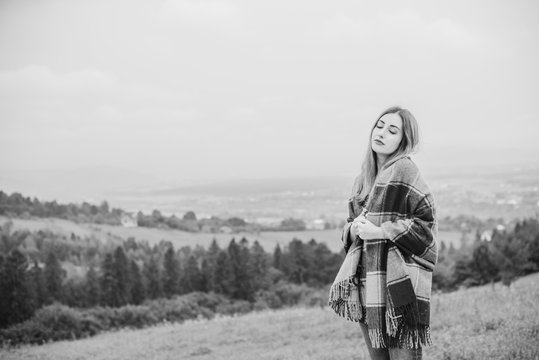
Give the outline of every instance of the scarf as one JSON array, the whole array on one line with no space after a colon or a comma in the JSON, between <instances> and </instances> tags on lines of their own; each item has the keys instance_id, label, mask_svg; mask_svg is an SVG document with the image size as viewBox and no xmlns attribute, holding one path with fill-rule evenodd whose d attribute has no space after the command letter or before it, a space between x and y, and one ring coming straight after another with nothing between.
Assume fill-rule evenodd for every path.
<instances>
[{"instance_id":1,"label":"scarf","mask_svg":"<svg viewBox=\"0 0 539 360\"><path fill-rule=\"evenodd\" d=\"M436 213L433 196L415 164L407 154L388 161L380 171L367 199L358 200L358 180L354 186L353 194L349 202L349 219L343 230L342 239L346 255L333 284L330 289L329 304L337 314L349 320L366 324L368 328L369 337L374 348L418 348L422 345L430 345L430 300L433 270L438 258L436 245L437 227ZM352 222L360 213L375 225L381 227L383 238L363 240L359 236L350 240L350 227Z\"/></svg>"}]
</instances>

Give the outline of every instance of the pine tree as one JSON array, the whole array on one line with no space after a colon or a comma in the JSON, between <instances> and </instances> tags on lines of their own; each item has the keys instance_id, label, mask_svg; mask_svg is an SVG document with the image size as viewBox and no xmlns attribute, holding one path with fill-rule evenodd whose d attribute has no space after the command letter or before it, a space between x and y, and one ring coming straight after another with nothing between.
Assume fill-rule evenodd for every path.
<instances>
[{"instance_id":1,"label":"pine tree","mask_svg":"<svg viewBox=\"0 0 539 360\"><path fill-rule=\"evenodd\" d=\"M32 300L28 289L27 278L27 267L28 265L26 257L16 249L11 251L9 255L3 262L0 272L0 289L2 296L0 296L0 322L1 326L8 326L25 320L31 317L34 309L32 305Z\"/></svg>"},{"instance_id":2,"label":"pine tree","mask_svg":"<svg viewBox=\"0 0 539 360\"><path fill-rule=\"evenodd\" d=\"M104 305L114 307L118 305L116 301L117 301L116 290L115 288L116 284L114 262L112 254L107 253L103 261L101 268L100 287L101 285L101 303Z\"/></svg>"},{"instance_id":3,"label":"pine tree","mask_svg":"<svg viewBox=\"0 0 539 360\"><path fill-rule=\"evenodd\" d=\"M492 251L487 243L480 242L474 249L472 257L472 261L470 265L475 271L475 275L478 279L480 284L484 284L489 282L498 280L498 274L499 270L493 260L492 255Z\"/></svg>"},{"instance_id":4,"label":"pine tree","mask_svg":"<svg viewBox=\"0 0 539 360\"><path fill-rule=\"evenodd\" d=\"M34 266L30 270L28 274L29 287L31 290L33 300L33 304L34 308L38 309L42 307L46 303L48 296L43 271L39 266L37 260L34 260Z\"/></svg>"},{"instance_id":5,"label":"pine tree","mask_svg":"<svg viewBox=\"0 0 539 360\"><path fill-rule=\"evenodd\" d=\"M276 269L281 270L282 268L282 251L278 243L277 246L275 248L273 256L273 267Z\"/></svg>"},{"instance_id":6,"label":"pine tree","mask_svg":"<svg viewBox=\"0 0 539 360\"><path fill-rule=\"evenodd\" d=\"M228 253L233 274L233 291L232 295L234 298L253 301L254 297L254 293L252 283L252 276L249 272L248 264L250 255L246 239L241 240L241 245L236 244L235 240L232 238L228 248Z\"/></svg>"},{"instance_id":7,"label":"pine tree","mask_svg":"<svg viewBox=\"0 0 539 360\"><path fill-rule=\"evenodd\" d=\"M305 279L307 271L309 264L307 251L308 251L305 245L301 240L295 238L289 243L288 247L289 251L286 255L286 260L283 268L289 279L291 281L298 284L304 283L306 279Z\"/></svg>"},{"instance_id":8,"label":"pine tree","mask_svg":"<svg viewBox=\"0 0 539 360\"><path fill-rule=\"evenodd\" d=\"M99 305L100 300L100 290L99 281L97 273L92 265L86 274L85 290L86 294L86 302L87 306L91 307Z\"/></svg>"},{"instance_id":9,"label":"pine tree","mask_svg":"<svg viewBox=\"0 0 539 360\"><path fill-rule=\"evenodd\" d=\"M185 271L185 280L184 282L186 287L185 291L188 292L198 291L201 290L201 273L197 261L195 257L191 255L188 259L187 264Z\"/></svg>"},{"instance_id":10,"label":"pine tree","mask_svg":"<svg viewBox=\"0 0 539 360\"><path fill-rule=\"evenodd\" d=\"M221 250L217 257L216 264L213 275L214 283L214 291L221 294L230 295L234 294L235 290L234 283L234 275L233 271L228 254L226 251Z\"/></svg>"},{"instance_id":11,"label":"pine tree","mask_svg":"<svg viewBox=\"0 0 539 360\"><path fill-rule=\"evenodd\" d=\"M205 292L209 292L210 290L210 279L212 276L212 271L213 269L209 266L209 262L207 258L203 258L201 266L200 285L200 291Z\"/></svg>"},{"instance_id":12,"label":"pine tree","mask_svg":"<svg viewBox=\"0 0 539 360\"><path fill-rule=\"evenodd\" d=\"M248 268L252 271L252 275L254 291L261 289L267 289L270 284L268 277L268 271L269 267L268 260L268 256L258 241L255 241L251 249L251 253L250 262Z\"/></svg>"},{"instance_id":13,"label":"pine tree","mask_svg":"<svg viewBox=\"0 0 539 360\"><path fill-rule=\"evenodd\" d=\"M164 256L163 286L163 292L165 296L169 298L178 293L179 279L179 261L177 260L175 252L172 244L167 250Z\"/></svg>"},{"instance_id":14,"label":"pine tree","mask_svg":"<svg viewBox=\"0 0 539 360\"><path fill-rule=\"evenodd\" d=\"M141 304L144 300L145 296L145 292L143 284L143 281L141 273L137 264L134 260L131 260L130 267L132 283L131 291L131 295L132 303L136 305Z\"/></svg>"},{"instance_id":15,"label":"pine tree","mask_svg":"<svg viewBox=\"0 0 539 360\"><path fill-rule=\"evenodd\" d=\"M66 275L65 269L63 269L54 252L50 251L48 255L45 263L44 272L44 276L47 292L50 296L50 300L55 300L61 302L63 297L62 290L62 282Z\"/></svg>"},{"instance_id":16,"label":"pine tree","mask_svg":"<svg viewBox=\"0 0 539 360\"><path fill-rule=\"evenodd\" d=\"M205 264L203 262L203 267L202 271L206 279L207 285L206 284L207 291L215 291L216 287L215 271L217 264L217 259L221 251L221 250L215 238L213 238L212 242L209 248L207 253L206 260L207 260Z\"/></svg>"},{"instance_id":17,"label":"pine tree","mask_svg":"<svg viewBox=\"0 0 539 360\"><path fill-rule=\"evenodd\" d=\"M115 302L116 306L122 306L127 304L131 302L130 294L131 290L131 285L130 272L128 260L121 246L118 246L115 251L114 256L114 267L115 295L116 299Z\"/></svg>"},{"instance_id":18,"label":"pine tree","mask_svg":"<svg viewBox=\"0 0 539 360\"><path fill-rule=\"evenodd\" d=\"M145 286L147 294L150 299L154 299L159 298L162 294L162 290L160 280L160 275L159 266L156 259L152 256L148 262L144 264L144 274L146 286Z\"/></svg>"}]
</instances>

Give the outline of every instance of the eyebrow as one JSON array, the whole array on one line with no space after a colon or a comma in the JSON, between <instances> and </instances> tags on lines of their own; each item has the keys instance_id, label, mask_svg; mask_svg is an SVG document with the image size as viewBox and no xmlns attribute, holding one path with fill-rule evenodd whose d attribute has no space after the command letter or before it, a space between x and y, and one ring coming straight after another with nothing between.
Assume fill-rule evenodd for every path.
<instances>
[{"instance_id":1,"label":"eyebrow","mask_svg":"<svg viewBox=\"0 0 539 360\"><path fill-rule=\"evenodd\" d=\"M390 127L392 127L396 128L400 130L400 128L398 126L394 125L390 125ZM382 120L380 118L379 121L383 123L384 124L386 123Z\"/></svg>"}]
</instances>

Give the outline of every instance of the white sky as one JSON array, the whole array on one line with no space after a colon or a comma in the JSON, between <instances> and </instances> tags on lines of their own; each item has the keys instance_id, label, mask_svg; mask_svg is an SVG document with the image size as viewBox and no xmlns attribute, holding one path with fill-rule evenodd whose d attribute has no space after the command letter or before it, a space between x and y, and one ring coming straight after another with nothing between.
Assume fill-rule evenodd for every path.
<instances>
[{"instance_id":1,"label":"white sky","mask_svg":"<svg viewBox=\"0 0 539 360\"><path fill-rule=\"evenodd\" d=\"M421 124L423 151L428 153L430 162L454 148L457 156L479 149L495 157L506 151L533 158L539 155L537 104L539 99L539 4L535 1L380 2L291 0L254 1L240 0L206 1L183 0L75 1L12 1L0 0L0 169L6 173L19 169L65 169L92 166L121 167L160 177L200 179L263 176L291 176L350 172L350 168L358 168L366 146L367 132L378 114L386 107L397 103L410 109Z\"/></svg>"}]
</instances>

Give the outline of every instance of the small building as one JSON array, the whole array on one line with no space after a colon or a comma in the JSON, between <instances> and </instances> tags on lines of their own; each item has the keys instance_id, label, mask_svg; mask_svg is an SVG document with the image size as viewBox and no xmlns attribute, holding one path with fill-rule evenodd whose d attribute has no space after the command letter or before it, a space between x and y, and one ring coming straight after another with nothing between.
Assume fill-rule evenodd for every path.
<instances>
[{"instance_id":1,"label":"small building","mask_svg":"<svg viewBox=\"0 0 539 360\"><path fill-rule=\"evenodd\" d=\"M492 239L492 231L488 230L486 230L482 232L480 236L480 240L483 241L490 242Z\"/></svg>"},{"instance_id":2,"label":"small building","mask_svg":"<svg viewBox=\"0 0 539 360\"><path fill-rule=\"evenodd\" d=\"M308 223L306 227L307 229L314 230L323 230L325 229L325 225L326 223L324 219L316 219L309 222Z\"/></svg>"},{"instance_id":3,"label":"small building","mask_svg":"<svg viewBox=\"0 0 539 360\"><path fill-rule=\"evenodd\" d=\"M136 218L136 217L129 213L124 213L121 218L121 222L122 226L130 228L137 227L138 227L138 222Z\"/></svg>"},{"instance_id":4,"label":"small building","mask_svg":"<svg viewBox=\"0 0 539 360\"><path fill-rule=\"evenodd\" d=\"M222 226L219 228L219 232L227 234L231 234L232 232L232 228L231 228L227 226Z\"/></svg>"}]
</instances>

